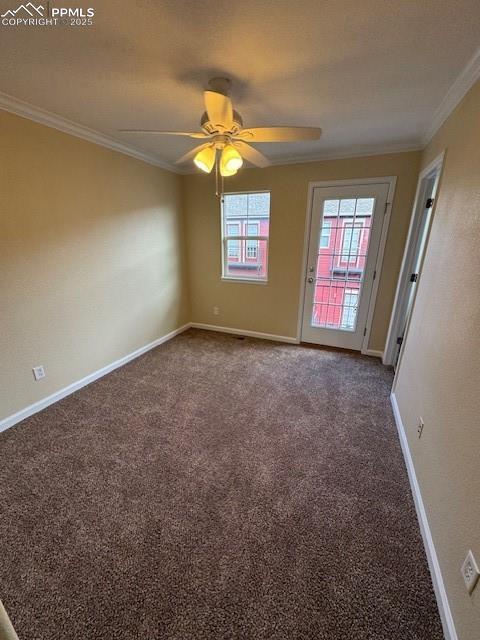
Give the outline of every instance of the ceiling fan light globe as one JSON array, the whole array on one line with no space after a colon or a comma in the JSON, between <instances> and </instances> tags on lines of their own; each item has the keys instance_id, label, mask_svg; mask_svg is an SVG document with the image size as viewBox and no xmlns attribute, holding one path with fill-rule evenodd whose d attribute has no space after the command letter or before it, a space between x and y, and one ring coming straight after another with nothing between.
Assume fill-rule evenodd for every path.
<instances>
[{"instance_id":1,"label":"ceiling fan light globe","mask_svg":"<svg viewBox=\"0 0 480 640\"><path fill-rule=\"evenodd\" d=\"M222 177L229 177L234 175L237 173L237 169L227 169L225 166L221 165L220 165L220 173Z\"/></svg>"},{"instance_id":2,"label":"ceiling fan light globe","mask_svg":"<svg viewBox=\"0 0 480 640\"><path fill-rule=\"evenodd\" d=\"M221 171L229 172L236 171L242 167L243 163L242 157L237 149L231 144L227 144L224 148L222 152L220 166ZM222 175L227 175L226 173L222 173Z\"/></svg>"},{"instance_id":3,"label":"ceiling fan light globe","mask_svg":"<svg viewBox=\"0 0 480 640\"><path fill-rule=\"evenodd\" d=\"M215 163L215 159L216 155L214 147L206 147L198 152L195 157L194 160L195 165L204 172L209 173L211 172Z\"/></svg>"}]
</instances>

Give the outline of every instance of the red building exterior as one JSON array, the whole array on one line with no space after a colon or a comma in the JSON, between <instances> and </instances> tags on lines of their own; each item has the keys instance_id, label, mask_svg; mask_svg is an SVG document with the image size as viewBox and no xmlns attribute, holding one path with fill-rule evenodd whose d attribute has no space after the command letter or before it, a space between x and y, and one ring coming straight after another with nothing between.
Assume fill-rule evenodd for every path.
<instances>
[{"instance_id":1,"label":"red building exterior","mask_svg":"<svg viewBox=\"0 0 480 640\"><path fill-rule=\"evenodd\" d=\"M320 236L316 270L316 283L312 324L321 327L350 330L355 330L358 303L368 249L374 201L371 197L362 199L334 200L325 200L322 228Z\"/></svg>"}]
</instances>

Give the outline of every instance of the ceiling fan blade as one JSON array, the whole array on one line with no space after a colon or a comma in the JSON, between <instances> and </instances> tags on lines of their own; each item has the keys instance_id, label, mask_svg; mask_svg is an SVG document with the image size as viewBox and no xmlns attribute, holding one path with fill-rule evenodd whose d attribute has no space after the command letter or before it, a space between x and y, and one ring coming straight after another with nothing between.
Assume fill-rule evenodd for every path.
<instances>
[{"instance_id":1,"label":"ceiling fan blade","mask_svg":"<svg viewBox=\"0 0 480 640\"><path fill-rule=\"evenodd\" d=\"M259 167L265 167L271 164L268 158L267 158L261 153L257 150L248 144L242 141L234 141L234 143L242 157L252 164L253 164Z\"/></svg>"},{"instance_id":2,"label":"ceiling fan blade","mask_svg":"<svg viewBox=\"0 0 480 640\"><path fill-rule=\"evenodd\" d=\"M259 128L249 128L243 130L237 134L236 138L253 142L290 142L302 140L314 140L320 138L321 132L321 128L309 127L261 127Z\"/></svg>"},{"instance_id":3,"label":"ceiling fan blade","mask_svg":"<svg viewBox=\"0 0 480 640\"><path fill-rule=\"evenodd\" d=\"M204 91L204 99L206 111L210 122L216 127L222 128L226 131L229 131L233 125L233 108L232 103L229 97L213 91Z\"/></svg>"},{"instance_id":4,"label":"ceiling fan blade","mask_svg":"<svg viewBox=\"0 0 480 640\"><path fill-rule=\"evenodd\" d=\"M192 138L196 138L203 139L208 137L211 135L201 132L179 132L167 131L153 130L131 129L119 129L118 132L131 133L153 134L160 135L167 135L186 136Z\"/></svg>"},{"instance_id":5,"label":"ceiling fan blade","mask_svg":"<svg viewBox=\"0 0 480 640\"><path fill-rule=\"evenodd\" d=\"M175 163L176 164L180 164L184 163L193 159L198 152L207 147L211 145L211 142L200 145L199 145L188 152L178 159Z\"/></svg>"}]
</instances>

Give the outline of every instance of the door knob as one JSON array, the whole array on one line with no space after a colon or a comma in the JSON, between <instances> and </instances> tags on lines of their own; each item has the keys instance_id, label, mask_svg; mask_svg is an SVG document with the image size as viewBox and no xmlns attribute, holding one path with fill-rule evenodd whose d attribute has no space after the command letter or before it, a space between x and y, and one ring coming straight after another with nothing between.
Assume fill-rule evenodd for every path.
<instances>
[{"instance_id":1,"label":"door knob","mask_svg":"<svg viewBox=\"0 0 480 640\"><path fill-rule=\"evenodd\" d=\"M313 283L314 279L313 277L309 277L308 280L309 283Z\"/></svg>"}]
</instances>

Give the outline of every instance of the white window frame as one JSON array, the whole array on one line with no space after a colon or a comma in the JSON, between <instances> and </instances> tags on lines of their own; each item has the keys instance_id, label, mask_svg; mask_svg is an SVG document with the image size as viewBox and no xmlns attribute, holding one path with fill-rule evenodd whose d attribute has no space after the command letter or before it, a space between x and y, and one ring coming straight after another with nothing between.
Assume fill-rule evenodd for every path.
<instances>
[{"instance_id":1,"label":"white window frame","mask_svg":"<svg viewBox=\"0 0 480 640\"><path fill-rule=\"evenodd\" d=\"M271 190L257 190L252 191L225 192L220 200L221 212L221 225L220 234L221 232L222 259L221 280L232 282L241 282L251 284L267 284L268 282L270 221L271 205ZM252 236L244 235L232 236L224 235L225 224L236 224L234 223L225 223L223 208L223 196L259 194L261 193L268 193L270 197L269 222L269 231L268 235L260 235ZM252 276L237 276L227 275L228 241L232 240L238 240L241 248L242 241L245 241L244 245L246 254L246 241L249 240L257 241L257 255L260 240L265 242L266 256L266 274L264 277ZM260 221L257 217L254 222L260 227ZM250 224L247 218L246 225ZM248 230L245 225L245 232Z\"/></svg>"}]
</instances>

